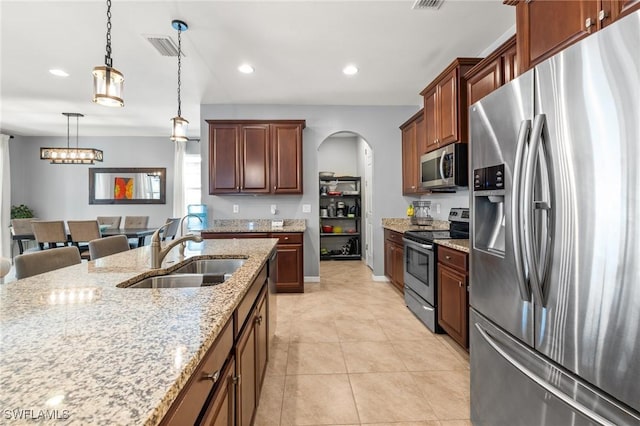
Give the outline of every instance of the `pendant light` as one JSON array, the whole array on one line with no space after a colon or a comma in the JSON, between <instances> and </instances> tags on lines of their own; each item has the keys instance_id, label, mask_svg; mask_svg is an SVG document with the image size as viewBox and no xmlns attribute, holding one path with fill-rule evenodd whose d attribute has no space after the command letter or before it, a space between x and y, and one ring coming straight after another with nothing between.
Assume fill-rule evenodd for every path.
<instances>
[{"instance_id":1,"label":"pendant light","mask_svg":"<svg viewBox=\"0 0 640 426\"><path fill-rule=\"evenodd\" d=\"M112 67L111 48L111 0L107 0L107 22L106 45L105 66L98 66L93 69L93 84L94 88L93 95L93 102L106 106L115 107L124 107L124 102L122 98L124 76L118 70Z\"/></svg>"},{"instance_id":2,"label":"pendant light","mask_svg":"<svg viewBox=\"0 0 640 426\"><path fill-rule=\"evenodd\" d=\"M52 147L40 148L40 159L45 160L49 160L51 164L92 164L96 161L103 162L103 151L92 148L79 148L78 144L79 134L79 118L85 116L80 113L61 113L67 117L67 148L54 148ZM70 148L70 117L76 117L76 148Z\"/></svg>"},{"instance_id":3,"label":"pendant light","mask_svg":"<svg viewBox=\"0 0 640 426\"><path fill-rule=\"evenodd\" d=\"M172 27L178 31L178 76L177 83L178 105L177 116L172 119L172 133L170 139L176 142L186 142L188 139L186 133L187 131L188 121L181 116L181 55L182 57L181 48L181 35L182 31L185 31L189 28L185 22L178 20L172 20Z\"/></svg>"}]
</instances>

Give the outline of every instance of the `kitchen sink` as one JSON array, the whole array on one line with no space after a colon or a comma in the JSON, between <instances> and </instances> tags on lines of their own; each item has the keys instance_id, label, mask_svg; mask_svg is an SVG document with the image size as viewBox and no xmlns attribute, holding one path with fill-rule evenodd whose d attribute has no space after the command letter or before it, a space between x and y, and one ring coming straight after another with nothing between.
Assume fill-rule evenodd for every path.
<instances>
[{"instance_id":1,"label":"kitchen sink","mask_svg":"<svg viewBox=\"0 0 640 426\"><path fill-rule=\"evenodd\" d=\"M228 274L175 274L146 278L126 288L174 288L201 287L210 286L220 284L227 280L232 275Z\"/></svg>"},{"instance_id":2,"label":"kitchen sink","mask_svg":"<svg viewBox=\"0 0 640 426\"><path fill-rule=\"evenodd\" d=\"M202 259L200 260L196 260L179 268L170 274L203 274L230 275L245 263L245 259Z\"/></svg>"}]
</instances>

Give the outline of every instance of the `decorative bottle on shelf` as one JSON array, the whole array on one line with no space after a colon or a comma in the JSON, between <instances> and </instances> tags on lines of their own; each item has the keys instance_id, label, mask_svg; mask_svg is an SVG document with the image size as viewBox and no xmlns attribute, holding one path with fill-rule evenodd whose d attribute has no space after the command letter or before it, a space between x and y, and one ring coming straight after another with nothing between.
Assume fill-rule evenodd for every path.
<instances>
[{"instance_id":1,"label":"decorative bottle on shelf","mask_svg":"<svg viewBox=\"0 0 640 426\"><path fill-rule=\"evenodd\" d=\"M336 208L334 203L330 203L327 209L328 211L328 216L331 217L335 217L336 213Z\"/></svg>"}]
</instances>

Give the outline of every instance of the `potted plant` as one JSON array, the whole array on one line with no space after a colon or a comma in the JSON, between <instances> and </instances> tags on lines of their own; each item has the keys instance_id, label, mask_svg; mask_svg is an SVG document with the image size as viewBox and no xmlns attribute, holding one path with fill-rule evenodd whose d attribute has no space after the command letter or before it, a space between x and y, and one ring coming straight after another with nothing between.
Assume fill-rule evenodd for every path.
<instances>
[{"instance_id":1,"label":"potted plant","mask_svg":"<svg viewBox=\"0 0 640 426\"><path fill-rule=\"evenodd\" d=\"M33 218L34 214L32 210L27 206L23 204L22 204L18 206L12 205L11 210L11 219Z\"/></svg>"}]
</instances>

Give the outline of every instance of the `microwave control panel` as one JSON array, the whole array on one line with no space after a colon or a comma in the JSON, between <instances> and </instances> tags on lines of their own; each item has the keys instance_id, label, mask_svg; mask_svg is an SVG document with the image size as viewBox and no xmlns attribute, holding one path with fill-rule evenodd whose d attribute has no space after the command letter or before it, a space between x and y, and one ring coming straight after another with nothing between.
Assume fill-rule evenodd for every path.
<instances>
[{"instance_id":1,"label":"microwave control panel","mask_svg":"<svg viewBox=\"0 0 640 426\"><path fill-rule=\"evenodd\" d=\"M474 190L478 191L481 190L504 190L504 164L499 164L499 165L482 168L474 170Z\"/></svg>"}]
</instances>

